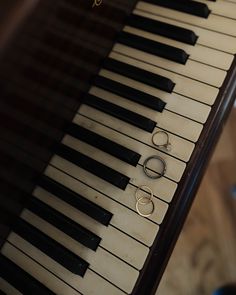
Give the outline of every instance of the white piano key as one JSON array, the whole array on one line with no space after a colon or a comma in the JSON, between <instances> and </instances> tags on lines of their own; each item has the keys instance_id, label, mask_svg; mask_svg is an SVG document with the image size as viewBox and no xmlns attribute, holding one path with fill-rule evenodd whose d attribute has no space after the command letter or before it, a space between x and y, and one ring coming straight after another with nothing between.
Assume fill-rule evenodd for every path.
<instances>
[{"instance_id":1,"label":"white piano key","mask_svg":"<svg viewBox=\"0 0 236 295\"><path fill-rule=\"evenodd\" d=\"M23 253L7 242L6 242L1 250L1 252L4 256L8 258L21 268L32 276L56 294L61 295L78 295L82 293L80 293L69 286L61 280L59 279L39 264L42 264L43 260L37 259L36 258L37 262ZM12 238L17 235L10 234L9 238ZM23 250L27 250L26 246ZM20 248L21 245L16 245ZM123 295L122 293L120 294L118 295ZM94 295L97 293L93 293ZM30 253L25 253L28 254Z\"/></svg>"},{"instance_id":2,"label":"white piano key","mask_svg":"<svg viewBox=\"0 0 236 295\"><path fill-rule=\"evenodd\" d=\"M236 53L236 38L231 36L225 35L222 34L214 31L210 31L205 28L197 27L199 26L189 24L185 22L185 18L180 19L182 20L177 20L169 18L166 16L162 16L157 13L157 14L153 13L153 11L149 9L147 9L143 10L142 8L139 9L135 9L133 13L156 20L162 21L170 24L185 28L194 31L196 35L197 33L198 38L197 43L208 47L234 54Z\"/></svg>"},{"instance_id":3,"label":"white piano key","mask_svg":"<svg viewBox=\"0 0 236 295\"><path fill-rule=\"evenodd\" d=\"M90 264L83 278L70 272L52 259L27 242L20 238L11 235L9 240L23 250L26 249L27 253L33 258L42 262L45 267L46 267L74 288L79 291L86 294L93 294L92 290L96 295L94 286L103 294L123 294L123 292L118 289L102 277L104 277L127 293L131 292L139 274L139 272L107 251L100 247L95 252L85 247L62 232L58 230L53 226L27 210L24 210L21 217L33 225L70 250L84 259Z\"/></svg>"},{"instance_id":4,"label":"white piano key","mask_svg":"<svg viewBox=\"0 0 236 295\"><path fill-rule=\"evenodd\" d=\"M214 2L203 0L198 0L198 2L201 2L206 4L212 12L214 14L220 15L226 17L231 18L235 20L236 20L236 11L235 4L228 2L222 1L218 1Z\"/></svg>"},{"instance_id":5,"label":"white piano key","mask_svg":"<svg viewBox=\"0 0 236 295\"><path fill-rule=\"evenodd\" d=\"M201 27L207 29L211 30L228 35L230 35L236 37L236 29L235 31L236 22L235 20L212 14L209 15L208 18L203 18L185 13L170 9L144 2L140 1L139 1L136 7L138 9L142 10L165 17L170 18L176 20L183 21L183 19L185 23Z\"/></svg>"},{"instance_id":6,"label":"white piano key","mask_svg":"<svg viewBox=\"0 0 236 295\"><path fill-rule=\"evenodd\" d=\"M168 134L172 148L168 151L162 148L158 148L153 145L150 135L146 135L144 132L144 137L137 137L137 139L131 130L131 134L123 134L115 130L98 123L90 119L80 115L76 115L73 122L90 130L92 130L98 134L106 137L112 140L117 141L117 137L119 137L119 142L122 142L122 145L126 146L129 141L129 138L133 138L136 142L136 146L139 147L139 142L141 141L145 144L150 146L154 149L158 149L175 157L186 162L188 161L191 155L195 145L191 142L188 141L169 133ZM160 131L162 129L157 129Z\"/></svg>"},{"instance_id":7,"label":"white piano key","mask_svg":"<svg viewBox=\"0 0 236 295\"><path fill-rule=\"evenodd\" d=\"M139 161L139 165L143 165L143 163L150 155L155 154L161 157L165 160L167 166L167 170L165 176L177 182L180 180L185 169L186 165L185 163L166 154L161 151L157 151L145 145L139 144L142 145L138 148L139 143L132 139L126 138L129 142L129 148L134 150L135 148L137 153L138 152L142 154ZM106 159L104 163L111 163L113 169L120 167L125 175L125 171L130 171L133 176L132 171L138 169L139 166L135 167L128 164L107 153L100 150L92 146L69 135L66 135L62 141L66 145L87 155L92 158L96 158L97 162L103 158ZM119 135L117 135L117 140L121 139ZM149 167L155 169L155 163L153 167ZM120 144L123 143L119 140Z\"/></svg>"},{"instance_id":8,"label":"white piano key","mask_svg":"<svg viewBox=\"0 0 236 295\"><path fill-rule=\"evenodd\" d=\"M165 109L186 117L199 122L200 123L205 123L209 115L211 108L210 106L201 103L174 93L170 94L162 92L164 94L159 96L166 104ZM134 111L142 115L144 115L148 118L158 123L158 120L160 116L160 113L156 111L132 101L97 87L91 87L88 92L103 99L123 107L130 110ZM117 82L121 82L125 84L126 80L124 79L120 79L116 75L111 77L109 78L115 78ZM161 94L160 90L159 94ZM158 95L158 93L154 94Z\"/></svg>"},{"instance_id":9,"label":"white piano key","mask_svg":"<svg viewBox=\"0 0 236 295\"><path fill-rule=\"evenodd\" d=\"M2 278L0 276L0 290L4 292L5 293L7 294L5 295L24 295L16 289L6 281Z\"/></svg>"},{"instance_id":10,"label":"white piano key","mask_svg":"<svg viewBox=\"0 0 236 295\"><path fill-rule=\"evenodd\" d=\"M48 166L45 172L46 175L59 182L97 204L108 210L114 214L110 222L110 224L118 228L137 240L147 245L151 245L153 240L153 233L159 229L148 221L149 219L158 224L161 224L168 209L168 204L155 197L153 199L155 206L155 210L151 216L147 218L143 218L134 211L136 202L135 193L136 188L132 186L128 186L127 191L123 192L116 190L112 191L112 195L106 195L103 191L99 191L95 182L94 187L82 182L86 176L86 172L83 174L77 176L77 179L73 178L59 170L51 166Z\"/></svg>"},{"instance_id":11,"label":"white piano key","mask_svg":"<svg viewBox=\"0 0 236 295\"><path fill-rule=\"evenodd\" d=\"M180 116L168 111L164 111L163 113L159 113L158 121L157 126L177 135L189 140L195 142L197 141L203 128L203 125ZM131 130L131 134L135 134L135 137L140 135L141 137L145 138L146 131L140 132L142 130L122 121L88 106L82 105L79 110L80 114L86 116L107 126L115 129L119 131L124 134L129 134L129 130ZM150 134L147 135L151 138ZM154 133L156 130L154 128Z\"/></svg>"},{"instance_id":12,"label":"white piano key","mask_svg":"<svg viewBox=\"0 0 236 295\"><path fill-rule=\"evenodd\" d=\"M148 39L166 44L172 46L176 47L183 50L188 54L190 59L224 70L228 70L232 63L234 56L231 54L207 47L202 45L197 42L194 46L178 41L174 40L139 29L129 26L125 26L123 30L125 31Z\"/></svg>"},{"instance_id":13,"label":"white piano key","mask_svg":"<svg viewBox=\"0 0 236 295\"><path fill-rule=\"evenodd\" d=\"M191 98L204 103L211 105L214 103L219 91L217 88L186 77L180 75L158 67L151 64L146 63L118 53L112 52L110 55L110 57L120 61L143 69L153 73L161 75L172 80L176 84L173 91L177 93ZM102 76L103 69L99 72Z\"/></svg>"},{"instance_id":14,"label":"white piano key","mask_svg":"<svg viewBox=\"0 0 236 295\"><path fill-rule=\"evenodd\" d=\"M34 196L50 206L68 217L91 231L96 234L102 239L99 245L133 266L138 269L141 269L144 263L146 258L149 251L148 247L147 247L128 236L110 225L106 227L98 223L72 206L69 205L43 189L39 187L37 187L34 192ZM107 201L109 205L115 207L115 213L119 214L118 221L122 218L129 219L128 223L132 223L138 221L137 215L126 208L103 196L103 200ZM133 227L125 228L127 234L130 234L135 237L140 237L140 232L135 228L133 223ZM149 222L144 222L149 225L150 232L153 228L153 234L157 233L158 226L154 225ZM70 177L64 174L64 175L65 179L66 178ZM53 173L57 173L55 167ZM108 209L109 210L113 209L110 206ZM114 245L114 240L118 241ZM77 184L80 185L80 184L77 180ZM64 184L64 180L62 179L62 180ZM96 202L96 198L94 197L94 198Z\"/></svg>"},{"instance_id":15,"label":"white piano key","mask_svg":"<svg viewBox=\"0 0 236 295\"><path fill-rule=\"evenodd\" d=\"M79 179L89 185L97 189L107 195L112 196L113 193L121 194L127 194L133 186L128 184L125 191L119 189L98 177L63 159L57 156L53 156L51 160L51 165L52 165L76 178L79 175ZM176 183L167 179L163 177L154 183L153 181L147 179L147 177L144 178L142 177L137 184L137 186L148 185L153 191L156 196L163 200L167 202L171 201L173 197L177 187Z\"/></svg>"},{"instance_id":16,"label":"white piano key","mask_svg":"<svg viewBox=\"0 0 236 295\"><path fill-rule=\"evenodd\" d=\"M143 169L143 162L150 156L154 154L160 156L165 161L167 166L165 176L177 182L180 181L186 166L185 163L169 156L159 151L152 154L148 154L147 148L145 152L149 155L146 157L141 157L140 164L136 167L130 165L92 146L88 145L88 144L68 135L63 138L62 143L103 164L129 177L130 177L130 181L133 185L138 186L143 179L150 184L154 182L158 182L158 180L154 180L149 178L144 174ZM148 164L148 168L161 173L162 169L162 164L159 168L159 161L153 161Z\"/></svg>"},{"instance_id":17,"label":"white piano key","mask_svg":"<svg viewBox=\"0 0 236 295\"><path fill-rule=\"evenodd\" d=\"M133 80L112 72L105 70L101 70L100 75L118 82L123 84L134 88L149 94L161 98L166 104L165 109L176 113L201 123L205 122L208 116L211 109L210 107L197 101L188 98L178 94L174 92L171 94ZM134 109L138 111L140 110L140 115L145 113L148 118L153 117L153 120L158 122L157 119L161 115L155 111L125 99L123 99L119 96L98 88L96 87L91 87L89 92L104 99L116 101L116 104L119 104L121 100L129 108Z\"/></svg>"},{"instance_id":18,"label":"white piano key","mask_svg":"<svg viewBox=\"0 0 236 295\"><path fill-rule=\"evenodd\" d=\"M141 166L139 168L130 182L129 186L134 183L138 187L144 184L150 187L153 191L156 196L163 200L167 202L171 201L177 187L176 183L168 179L163 177L154 182L153 180L145 176L143 172ZM77 173L81 173L81 169L77 166L57 156L54 156L51 161L51 164L58 168L68 173L74 177L76 177ZM100 190L104 189L104 193L110 195L111 188L115 189L114 185L109 185L109 183L94 175L88 172L89 173L84 173L79 178L84 181L82 178L85 174L89 175L90 179L96 182L96 186ZM90 183L86 183L90 185ZM82 171L86 172L85 170ZM121 191L120 189L117 190ZM127 192L127 187L126 190Z\"/></svg>"},{"instance_id":19,"label":"white piano key","mask_svg":"<svg viewBox=\"0 0 236 295\"><path fill-rule=\"evenodd\" d=\"M198 81L206 83L215 87L221 87L222 84L226 75L226 71L219 69L214 68L205 64L200 63L192 60L187 60L186 64L180 64L152 54L133 48L127 46L122 44L116 43L113 47L113 51L139 60L173 72Z\"/></svg>"},{"instance_id":20,"label":"white piano key","mask_svg":"<svg viewBox=\"0 0 236 295\"><path fill-rule=\"evenodd\" d=\"M108 166L130 177L138 177L134 172L142 168L139 166L134 167L118 159L111 155L92 146L69 135L67 135L63 138L62 143L98 161L103 163ZM167 170L165 176L177 182L181 179L183 173L186 167L185 163L166 154L160 151L156 151L145 145L140 144L140 145L133 140L127 138L127 141L129 141L129 148L141 154L141 157L139 161L139 165L143 165L145 159L154 154L160 156L165 160L167 166ZM120 144L123 143L118 139L122 138L117 134L117 139ZM158 163L154 163L153 167L149 167L155 170L155 165Z\"/></svg>"}]
</instances>

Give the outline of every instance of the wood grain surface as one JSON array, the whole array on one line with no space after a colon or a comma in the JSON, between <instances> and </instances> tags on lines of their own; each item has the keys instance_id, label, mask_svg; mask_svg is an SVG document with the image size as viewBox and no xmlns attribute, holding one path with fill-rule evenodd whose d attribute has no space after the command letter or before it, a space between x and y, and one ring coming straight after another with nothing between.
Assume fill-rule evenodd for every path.
<instances>
[{"instance_id":1,"label":"wood grain surface","mask_svg":"<svg viewBox=\"0 0 236 295\"><path fill-rule=\"evenodd\" d=\"M210 163L184 227L158 289L156 295L203 295L212 294L212 291L221 286L230 282L236 282L236 233L235 229L236 221L236 201L231 195L231 187L236 184L236 110L234 109L231 114Z\"/></svg>"}]
</instances>

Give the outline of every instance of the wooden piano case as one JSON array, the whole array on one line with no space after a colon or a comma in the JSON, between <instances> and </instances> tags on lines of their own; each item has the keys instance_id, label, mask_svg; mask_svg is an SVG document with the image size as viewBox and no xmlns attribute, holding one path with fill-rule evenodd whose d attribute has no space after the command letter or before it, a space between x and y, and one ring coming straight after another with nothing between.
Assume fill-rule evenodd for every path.
<instances>
[{"instance_id":1,"label":"wooden piano case","mask_svg":"<svg viewBox=\"0 0 236 295\"><path fill-rule=\"evenodd\" d=\"M67 123L71 121L83 99L83 95L87 92L93 77L98 71L103 59L109 52L117 34L121 29L127 16L132 10L136 1L114 0L92 10L92 1L76 0L54 0L52 1L36 1L32 7L22 10L25 14L15 24L2 39L0 62L0 218L0 228L1 244L3 244L15 219L19 214L30 196L38 176L43 172L52 154L52 146L61 140ZM141 295L154 294L192 203L208 162L236 96L236 61L234 61L216 101L187 167L156 238L134 290L132 295ZM46 45L51 47L51 58L43 55L39 48ZM7 24L12 23L6 21L2 27L2 32L7 30ZM64 54L52 54L58 50L63 50ZM22 6L16 0L17 12ZM63 39L56 38L58 30ZM75 85L75 75L79 82ZM104 25L97 21L102 19ZM75 44L72 49L71 42Z\"/></svg>"}]
</instances>

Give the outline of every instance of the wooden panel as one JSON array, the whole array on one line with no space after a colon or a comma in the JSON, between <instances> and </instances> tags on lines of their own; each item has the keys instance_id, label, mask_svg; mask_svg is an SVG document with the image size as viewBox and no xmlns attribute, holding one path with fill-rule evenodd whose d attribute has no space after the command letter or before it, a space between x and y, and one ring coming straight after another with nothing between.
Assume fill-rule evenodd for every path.
<instances>
[{"instance_id":1,"label":"wooden panel","mask_svg":"<svg viewBox=\"0 0 236 295\"><path fill-rule=\"evenodd\" d=\"M4 38L4 42L8 41L0 57L0 92L1 96L0 109L0 167L0 176L10 187L14 186L15 193L19 198L24 197L24 192L30 193L35 185L35 177L44 170L51 156L52 146L62 138L66 124L71 121L81 102L83 95L89 88L92 78L98 71L102 60L109 52L117 32L121 30L125 17L132 9L136 1L114 0L105 3L100 7L92 8L93 1L76 0L26 1L9 1L9 5L0 3L0 11L9 12L5 22L0 22L0 29ZM16 215L21 211L22 203L18 199L10 198L7 210ZM3 229L0 233L5 239L7 223L11 223L8 216L0 211L0 223ZM1 191L3 197L7 198L7 193ZM28 172L22 174L21 168ZM22 19L27 15L23 24ZM7 37L13 33L12 38ZM2 33L6 34L6 39ZM9 159L8 164L5 159Z\"/></svg>"},{"instance_id":2,"label":"wooden panel","mask_svg":"<svg viewBox=\"0 0 236 295\"><path fill-rule=\"evenodd\" d=\"M236 137L234 132L236 121L236 110L233 110L224 130L223 134L210 163L191 210L162 280L156 294L170 295L174 294L178 295L187 294L196 295L200 294L205 295L210 294L217 288L231 282L234 283L236 279L236 256L235 252L236 242L235 225L236 207L236 203L230 194L230 190L236 183L236 173L235 169L236 163Z\"/></svg>"},{"instance_id":3,"label":"wooden panel","mask_svg":"<svg viewBox=\"0 0 236 295\"><path fill-rule=\"evenodd\" d=\"M133 294L138 295L155 294L156 290L176 241L180 233L195 196L197 190L203 177L207 164L222 130L223 125L233 105L236 95L236 85L235 81L236 73L236 61L235 59L221 89L214 105L202 132L198 142L183 176L183 180L180 182L174 198L162 224L145 265L144 271L140 275L139 279Z\"/></svg>"}]
</instances>

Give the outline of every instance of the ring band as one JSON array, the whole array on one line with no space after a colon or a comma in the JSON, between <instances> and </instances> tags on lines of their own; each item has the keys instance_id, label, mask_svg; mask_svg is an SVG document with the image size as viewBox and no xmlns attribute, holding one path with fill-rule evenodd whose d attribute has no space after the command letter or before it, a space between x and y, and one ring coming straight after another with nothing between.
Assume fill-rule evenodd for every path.
<instances>
[{"instance_id":1,"label":"ring band","mask_svg":"<svg viewBox=\"0 0 236 295\"><path fill-rule=\"evenodd\" d=\"M151 156L146 159L143 164L143 168L144 172L149 178L156 179L160 178L164 176L166 172L166 163L163 158L162 158L159 156L154 155L152 156ZM162 163L163 167L162 172L160 173L156 172L157 174L158 175L154 175L149 172L147 166L148 162L155 159L158 160Z\"/></svg>"},{"instance_id":2,"label":"ring band","mask_svg":"<svg viewBox=\"0 0 236 295\"><path fill-rule=\"evenodd\" d=\"M150 205L151 203L152 207L149 213L145 213L141 212L140 207L141 203L138 201L136 203L136 209L139 215L143 217L148 217L152 215L155 209L155 206L153 200L150 200ZM142 197L138 200L142 200L142 199L146 197Z\"/></svg>"},{"instance_id":3,"label":"ring band","mask_svg":"<svg viewBox=\"0 0 236 295\"><path fill-rule=\"evenodd\" d=\"M135 192L135 196L138 203L143 205L147 204L152 200L153 196L153 192L150 187L149 187L145 185L142 185L138 187ZM144 190L146 189L149 193L149 197L145 196L141 196L139 195L139 191L143 189L146 193L148 193ZM143 199L143 203L142 201ZM147 201L144 201L145 200Z\"/></svg>"},{"instance_id":4,"label":"ring band","mask_svg":"<svg viewBox=\"0 0 236 295\"><path fill-rule=\"evenodd\" d=\"M169 134L166 132L162 130L155 132L152 137L152 141L153 145L154 145L160 148L164 148L168 151L172 150L171 149L171 145L169 137ZM159 135L157 134L164 134L166 137L166 143L162 144L157 144L155 141L155 137Z\"/></svg>"}]
</instances>

